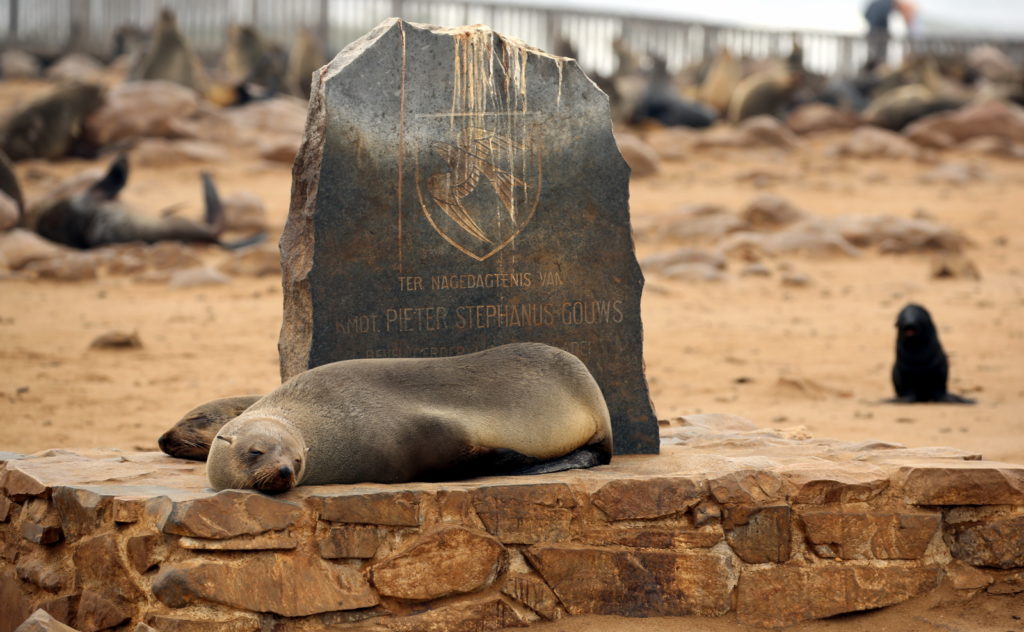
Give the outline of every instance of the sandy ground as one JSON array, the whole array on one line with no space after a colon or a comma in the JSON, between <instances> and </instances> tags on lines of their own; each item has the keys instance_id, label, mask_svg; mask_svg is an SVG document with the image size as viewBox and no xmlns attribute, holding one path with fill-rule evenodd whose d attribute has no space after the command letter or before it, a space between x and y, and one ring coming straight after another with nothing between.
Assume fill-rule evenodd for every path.
<instances>
[{"instance_id":1,"label":"sandy ground","mask_svg":"<svg viewBox=\"0 0 1024 632\"><path fill-rule=\"evenodd\" d=\"M659 174L631 182L631 208L636 219L660 216L686 203L715 202L737 210L761 192L775 192L814 214L887 213L909 218L922 209L939 222L962 230L976 245L966 253L981 269L982 280L930 280L928 255L882 255L872 251L857 259L816 259L796 256L767 261L772 277L741 277L734 262L724 283L684 282L649 275L643 301L646 363L653 401L660 419L697 412L736 413L767 427L803 427L810 435L855 440L878 439L915 446L944 445L974 451L994 460L1024 463L1024 250L1024 215L1024 165L1000 159L944 154L943 161L978 163L985 178L960 186L920 184L918 177L935 166L909 161L838 161L825 157L825 149L841 136L825 134L789 154L774 150L718 150L697 152L682 161L664 162ZM276 346L281 316L281 291L278 278L238 278L225 285L177 289L116 276L71 284L0 278L0 450L26 453L53 447L115 447L153 451L156 438L188 409L213 397L268 392L279 383ZM123 198L149 213L183 202L185 215L200 216L199 168L211 170L224 194L247 190L262 198L269 212L275 242L285 221L290 191L289 167L267 164L236 150L228 162L134 169ZM895 314L910 300L930 308L951 361L951 390L979 399L978 406L882 404L890 396ZM935 608L921 600L877 613L822 622L796 629L1022 630L1024 595ZM537 625L538 631L738 630L735 620L587 618ZM60 163L21 162L17 169L29 199L42 194L56 179L100 163L71 160ZM138 333L144 348L132 351L90 351L89 342L111 329ZM782 175L780 183L760 189L742 176L753 170ZM812 279L807 287L784 287L778 270L787 267ZM641 240L636 246L640 257L674 247ZM214 247L202 249L204 260L213 263L228 255Z\"/></svg>"}]
</instances>

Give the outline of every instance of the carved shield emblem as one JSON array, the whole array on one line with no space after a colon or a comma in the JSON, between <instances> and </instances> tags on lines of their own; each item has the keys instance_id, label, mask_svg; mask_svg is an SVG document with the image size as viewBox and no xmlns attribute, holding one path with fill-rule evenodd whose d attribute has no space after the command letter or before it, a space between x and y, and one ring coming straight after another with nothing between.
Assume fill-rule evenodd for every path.
<instances>
[{"instance_id":1,"label":"carved shield emblem","mask_svg":"<svg viewBox=\"0 0 1024 632\"><path fill-rule=\"evenodd\" d=\"M542 170L540 149L534 139L540 136L528 125L494 125L501 130L491 129L478 117L464 125L447 126L449 136L429 143L424 154L418 158L416 185L421 208L426 218L439 235L458 250L479 261L487 259L510 244L529 223L536 211L541 192Z\"/></svg>"}]
</instances>

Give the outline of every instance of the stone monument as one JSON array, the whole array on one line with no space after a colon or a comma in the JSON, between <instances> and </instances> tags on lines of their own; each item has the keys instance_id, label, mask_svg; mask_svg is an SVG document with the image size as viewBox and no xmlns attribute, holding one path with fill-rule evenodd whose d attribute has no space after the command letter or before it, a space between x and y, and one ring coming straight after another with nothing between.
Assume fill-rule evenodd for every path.
<instances>
[{"instance_id":1,"label":"stone monument","mask_svg":"<svg viewBox=\"0 0 1024 632\"><path fill-rule=\"evenodd\" d=\"M564 348L582 359L601 385L613 419L616 453L657 453L658 435L643 370L640 301L643 280L634 252L628 210L628 168L617 150L611 129L608 99L571 60L550 55L481 26L448 29L389 19L344 50L314 76L305 138L294 166L291 208L281 243L284 292L284 318L279 345L283 379L328 362L356 358L444 356L472 352L510 342L537 341Z\"/></svg>"}]
</instances>

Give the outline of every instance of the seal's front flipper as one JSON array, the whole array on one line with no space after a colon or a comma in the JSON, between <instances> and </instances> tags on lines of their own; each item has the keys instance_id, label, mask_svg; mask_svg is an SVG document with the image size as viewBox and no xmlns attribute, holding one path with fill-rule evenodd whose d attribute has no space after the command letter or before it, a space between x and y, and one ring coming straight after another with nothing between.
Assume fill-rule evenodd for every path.
<instances>
[{"instance_id":1,"label":"seal's front flipper","mask_svg":"<svg viewBox=\"0 0 1024 632\"><path fill-rule=\"evenodd\" d=\"M562 457L532 465L509 473L513 475L529 475L551 473L576 469L584 469L600 465L609 464L611 456L603 445L591 445L582 447Z\"/></svg>"},{"instance_id":2,"label":"seal's front flipper","mask_svg":"<svg viewBox=\"0 0 1024 632\"><path fill-rule=\"evenodd\" d=\"M913 395L904 395L899 397L885 399L880 401L879 403L886 404L909 404L917 402Z\"/></svg>"},{"instance_id":3,"label":"seal's front flipper","mask_svg":"<svg viewBox=\"0 0 1024 632\"><path fill-rule=\"evenodd\" d=\"M950 403L971 405L976 404L976 400L957 395L950 393L945 393L937 400L942 403Z\"/></svg>"}]
</instances>

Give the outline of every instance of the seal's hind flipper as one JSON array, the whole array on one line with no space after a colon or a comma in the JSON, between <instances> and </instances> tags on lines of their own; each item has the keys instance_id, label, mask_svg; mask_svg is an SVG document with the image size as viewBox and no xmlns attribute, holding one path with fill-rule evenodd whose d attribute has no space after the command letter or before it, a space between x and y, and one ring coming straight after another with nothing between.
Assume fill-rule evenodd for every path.
<instances>
[{"instance_id":1,"label":"seal's hind flipper","mask_svg":"<svg viewBox=\"0 0 1024 632\"><path fill-rule=\"evenodd\" d=\"M127 155L122 153L111 164L107 172L100 181L97 182L89 188L87 195L91 198L98 201L107 201L115 199L121 190L126 185L128 174L128 166Z\"/></svg>"},{"instance_id":2,"label":"seal's hind flipper","mask_svg":"<svg viewBox=\"0 0 1024 632\"><path fill-rule=\"evenodd\" d=\"M937 400L942 403L950 403L971 405L976 404L976 400L957 395L950 393L945 393Z\"/></svg>"},{"instance_id":3,"label":"seal's hind flipper","mask_svg":"<svg viewBox=\"0 0 1024 632\"><path fill-rule=\"evenodd\" d=\"M480 447L470 448L454 462L432 468L420 474L417 480L428 481L440 481L461 480L485 476L520 475L540 474L588 468L609 463L612 456L604 444L596 444L582 447L564 456L549 460L545 460L505 448L486 448Z\"/></svg>"},{"instance_id":4,"label":"seal's hind flipper","mask_svg":"<svg viewBox=\"0 0 1024 632\"><path fill-rule=\"evenodd\" d=\"M597 444L582 447L562 457L532 465L509 473L513 475L529 475L551 473L577 469L584 469L610 463L611 456L603 445Z\"/></svg>"},{"instance_id":5,"label":"seal's hind flipper","mask_svg":"<svg viewBox=\"0 0 1024 632\"><path fill-rule=\"evenodd\" d=\"M211 226L217 235L224 229L224 214L223 207L211 175L209 172L204 171L200 173L202 182L205 206L205 214L204 218L207 225Z\"/></svg>"}]
</instances>

